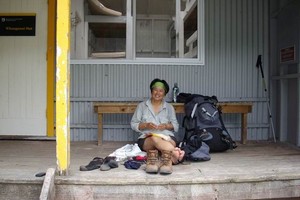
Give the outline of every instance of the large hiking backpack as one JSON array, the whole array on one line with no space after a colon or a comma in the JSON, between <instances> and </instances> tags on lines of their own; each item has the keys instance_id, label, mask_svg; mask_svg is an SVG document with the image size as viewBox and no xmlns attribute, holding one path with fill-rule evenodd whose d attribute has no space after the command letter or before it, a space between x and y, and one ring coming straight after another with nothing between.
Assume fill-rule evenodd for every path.
<instances>
[{"instance_id":1,"label":"large hiking backpack","mask_svg":"<svg viewBox=\"0 0 300 200\"><path fill-rule=\"evenodd\" d=\"M184 143L188 143L193 137L198 136L209 146L211 152L222 152L227 150L237 148L236 143L232 139L223 122L221 115L221 110L217 106L218 100L216 96L205 96L197 94L191 94L186 98L185 103L185 116L183 120L183 126L185 129Z\"/></svg>"}]
</instances>

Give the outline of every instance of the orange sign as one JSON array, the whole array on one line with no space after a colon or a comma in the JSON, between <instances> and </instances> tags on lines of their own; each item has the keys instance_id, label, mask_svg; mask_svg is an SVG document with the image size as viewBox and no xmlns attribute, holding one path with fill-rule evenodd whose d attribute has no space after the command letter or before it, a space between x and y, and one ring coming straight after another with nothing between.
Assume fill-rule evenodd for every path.
<instances>
[{"instance_id":1,"label":"orange sign","mask_svg":"<svg viewBox=\"0 0 300 200\"><path fill-rule=\"evenodd\" d=\"M11 13L1 14L0 12L0 36L35 36L36 16L35 14L26 14L28 13L20 14L15 14Z\"/></svg>"}]
</instances>

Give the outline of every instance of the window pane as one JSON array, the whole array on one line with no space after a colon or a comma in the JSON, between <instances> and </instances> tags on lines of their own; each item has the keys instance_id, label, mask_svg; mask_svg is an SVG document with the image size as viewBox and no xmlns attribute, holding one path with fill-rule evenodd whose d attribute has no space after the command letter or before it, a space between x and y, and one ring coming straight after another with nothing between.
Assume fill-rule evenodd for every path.
<instances>
[{"instance_id":1,"label":"window pane","mask_svg":"<svg viewBox=\"0 0 300 200\"><path fill-rule=\"evenodd\" d=\"M171 41L171 27L174 27L175 8L176 6L175 0L137 0L136 3L136 57L143 57L166 58L171 58L171 53L172 41L175 47L175 40Z\"/></svg>"},{"instance_id":2,"label":"window pane","mask_svg":"<svg viewBox=\"0 0 300 200\"><path fill-rule=\"evenodd\" d=\"M197 1L189 0L181 1L181 2L174 0L136 0L136 22L135 26L136 34L136 58L142 57L165 58L197 58L198 54L198 34L197 29L198 25ZM176 13L180 13L180 16L176 16ZM179 12L176 12L176 8L178 8Z\"/></svg>"},{"instance_id":3,"label":"window pane","mask_svg":"<svg viewBox=\"0 0 300 200\"><path fill-rule=\"evenodd\" d=\"M197 27L197 5L186 18L188 19L184 20L184 53L186 58L197 58L198 52L197 45L198 41L197 40L198 36Z\"/></svg>"},{"instance_id":4,"label":"window pane","mask_svg":"<svg viewBox=\"0 0 300 200\"><path fill-rule=\"evenodd\" d=\"M86 0L86 12L85 19L88 23L88 40L87 51L88 57L95 58L125 58L126 54L126 22L124 14L126 11L125 0L102 0L101 2L97 0Z\"/></svg>"}]
</instances>

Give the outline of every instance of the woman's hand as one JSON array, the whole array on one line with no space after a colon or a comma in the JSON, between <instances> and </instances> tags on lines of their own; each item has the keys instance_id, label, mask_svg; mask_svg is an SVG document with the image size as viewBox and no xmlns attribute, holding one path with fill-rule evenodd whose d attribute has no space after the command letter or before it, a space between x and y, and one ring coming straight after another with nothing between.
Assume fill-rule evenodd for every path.
<instances>
[{"instance_id":1,"label":"woman's hand","mask_svg":"<svg viewBox=\"0 0 300 200\"><path fill-rule=\"evenodd\" d=\"M165 130L173 130L173 125L170 123L162 123L164 124L160 124L158 127L158 130L162 130L160 131Z\"/></svg>"},{"instance_id":2,"label":"woman's hand","mask_svg":"<svg viewBox=\"0 0 300 200\"><path fill-rule=\"evenodd\" d=\"M157 129L161 131L163 130L167 130L168 129L168 125L165 123L158 125Z\"/></svg>"},{"instance_id":3,"label":"woman's hand","mask_svg":"<svg viewBox=\"0 0 300 200\"><path fill-rule=\"evenodd\" d=\"M139 129L142 130L157 130L158 128L159 127L155 124L150 122L148 123L140 123L139 125Z\"/></svg>"},{"instance_id":4,"label":"woman's hand","mask_svg":"<svg viewBox=\"0 0 300 200\"><path fill-rule=\"evenodd\" d=\"M159 125L157 125L153 123L149 122L150 123L140 123L139 125L139 129L142 130L161 130L159 131L167 130L171 130L173 129L173 125L170 123L163 123Z\"/></svg>"}]
</instances>

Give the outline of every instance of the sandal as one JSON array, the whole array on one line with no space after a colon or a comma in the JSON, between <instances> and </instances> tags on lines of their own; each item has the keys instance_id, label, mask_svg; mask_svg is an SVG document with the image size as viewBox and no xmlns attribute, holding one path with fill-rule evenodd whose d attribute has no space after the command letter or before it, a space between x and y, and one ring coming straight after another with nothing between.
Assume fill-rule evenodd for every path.
<instances>
[{"instance_id":1,"label":"sandal","mask_svg":"<svg viewBox=\"0 0 300 200\"><path fill-rule=\"evenodd\" d=\"M117 158L113 156L109 156L107 157L103 160L103 163L100 168L101 171L107 171L113 168L117 168L118 167L118 163L115 159Z\"/></svg>"},{"instance_id":2,"label":"sandal","mask_svg":"<svg viewBox=\"0 0 300 200\"><path fill-rule=\"evenodd\" d=\"M104 158L96 157L88 164L89 165L83 166L84 165L80 166L80 171L90 171L95 169L99 169L101 165L102 165L104 160L102 159Z\"/></svg>"}]
</instances>

